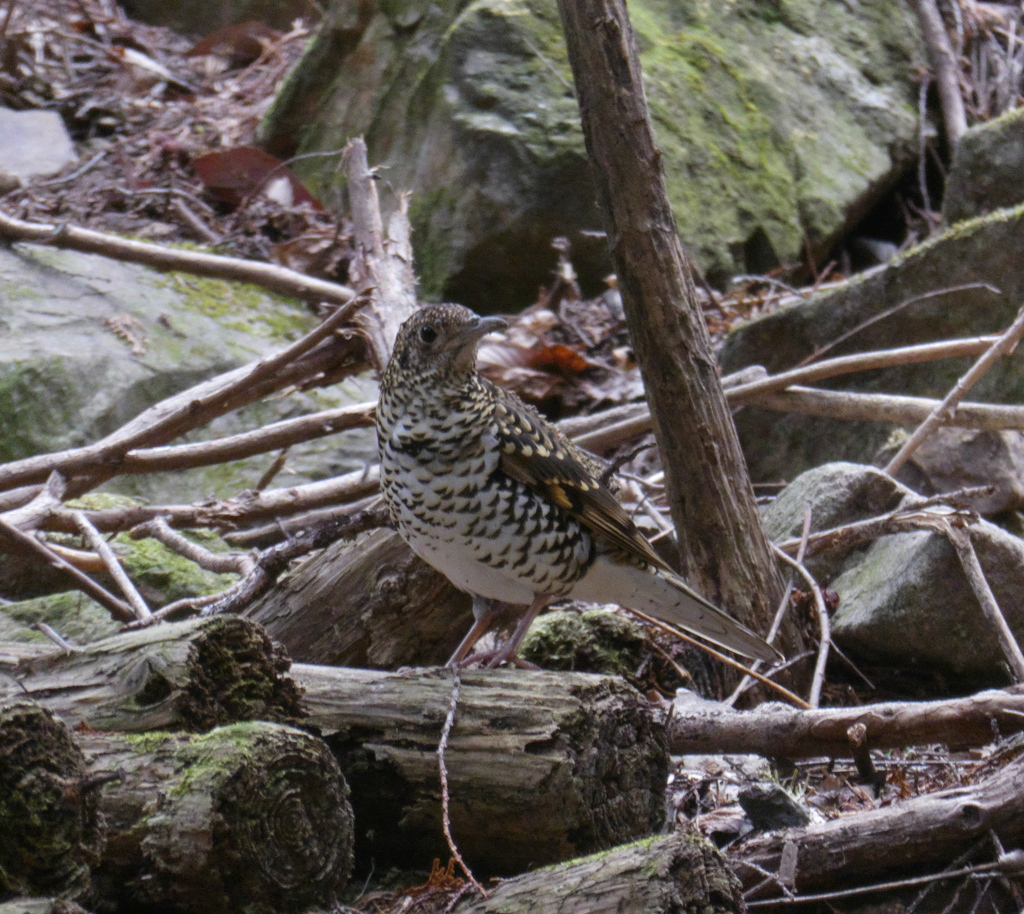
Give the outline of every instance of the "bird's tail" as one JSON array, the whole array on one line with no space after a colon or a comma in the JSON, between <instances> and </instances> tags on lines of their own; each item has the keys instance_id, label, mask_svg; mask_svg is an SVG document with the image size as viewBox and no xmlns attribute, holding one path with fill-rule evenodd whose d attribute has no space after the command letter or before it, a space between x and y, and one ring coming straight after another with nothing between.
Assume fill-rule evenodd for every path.
<instances>
[{"instance_id":1,"label":"bird's tail","mask_svg":"<svg viewBox=\"0 0 1024 914\"><path fill-rule=\"evenodd\" d=\"M603 556L599 556L583 579L576 583L572 593L573 598L596 602L612 602L647 614L700 636L718 645L747 657L772 662L779 660L782 655L753 632L723 612L691 589L678 577L653 569L647 570L617 563Z\"/></svg>"}]
</instances>

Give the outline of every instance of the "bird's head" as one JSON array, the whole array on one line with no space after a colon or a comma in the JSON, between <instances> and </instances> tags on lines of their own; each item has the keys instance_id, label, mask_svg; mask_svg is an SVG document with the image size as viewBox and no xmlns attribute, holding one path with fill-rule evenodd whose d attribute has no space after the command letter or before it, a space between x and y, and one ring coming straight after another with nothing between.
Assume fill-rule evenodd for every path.
<instances>
[{"instance_id":1,"label":"bird's head","mask_svg":"<svg viewBox=\"0 0 1024 914\"><path fill-rule=\"evenodd\" d=\"M455 376L474 372L478 343L488 333L507 328L507 321L497 317L481 317L469 309L456 304L442 304L423 308L406 321L399 330L387 372L420 378L425 375Z\"/></svg>"}]
</instances>

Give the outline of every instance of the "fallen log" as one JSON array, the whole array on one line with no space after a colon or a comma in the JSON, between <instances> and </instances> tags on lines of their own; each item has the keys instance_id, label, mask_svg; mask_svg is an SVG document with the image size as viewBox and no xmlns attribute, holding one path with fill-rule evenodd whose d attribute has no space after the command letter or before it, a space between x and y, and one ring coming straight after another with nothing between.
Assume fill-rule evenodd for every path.
<instances>
[{"instance_id":1,"label":"fallen log","mask_svg":"<svg viewBox=\"0 0 1024 914\"><path fill-rule=\"evenodd\" d=\"M418 558L395 531L379 529L352 542L337 542L303 564L252 605L244 615L264 626L271 637L283 645L294 660L309 663L382 669L443 664L450 657L473 621L469 597L455 588L445 577Z\"/></svg>"},{"instance_id":2,"label":"fallen log","mask_svg":"<svg viewBox=\"0 0 1024 914\"><path fill-rule=\"evenodd\" d=\"M262 721L220 727L202 735L147 734L140 736L89 731L75 734L94 777L116 775L98 791L107 847L94 871L97 894L105 908L173 910L179 912L300 911L333 903L335 894L345 886L352 867L353 821L347 785L333 756L321 740L293 728Z\"/></svg>"},{"instance_id":3,"label":"fallen log","mask_svg":"<svg viewBox=\"0 0 1024 914\"><path fill-rule=\"evenodd\" d=\"M662 823L668 760L661 711L653 710L644 697L617 678L582 674L497 670L463 672L459 701L445 757L448 770L452 832L465 858L480 874L511 874L648 835ZM306 721L323 732L351 786L358 830L356 852L358 860L428 867L432 857L448 856L442 832L437 747L452 695L453 675L449 670L427 669L390 673L295 664L290 673L305 690Z\"/></svg>"},{"instance_id":4,"label":"fallen log","mask_svg":"<svg viewBox=\"0 0 1024 914\"><path fill-rule=\"evenodd\" d=\"M669 744L671 752L678 755L716 753L758 754L768 758L853 757L864 746L872 750L941 743L954 750L985 746L998 738L1024 730L1024 685L1002 690L987 690L966 698L926 702L892 702L849 708L800 710L778 704L764 705L749 711L735 711L721 704L706 712L673 714L669 724ZM864 727L864 738L855 743L850 729Z\"/></svg>"},{"instance_id":5,"label":"fallen log","mask_svg":"<svg viewBox=\"0 0 1024 914\"><path fill-rule=\"evenodd\" d=\"M285 674L289 661L259 627L244 619L229 617L163 624L106 638L74 651L52 650L34 657L14 646L0 646L0 698L22 696L39 701L72 727L84 724L95 729L129 732L153 730L204 730L220 724L247 719L290 720L298 713L298 692Z\"/></svg>"},{"instance_id":6,"label":"fallen log","mask_svg":"<svg viewBox=\"0 0 1024 914\"><path fill-rule=\"evenodd\" d=\"M88 912L78 904L65 898L53 897L25 897L8 902L0 903L0 914L88 914Z\"/></svg>"},{"instance_id":7,"label":"fallen log","mask_svg":"<svg viewBox=\"0 0 1024 914\"><path fill-rule=\"evenodd\" d=\"M487 899L469 896L455 907L456 914L502 914L509 911L528 911L534 914L591 914L595 912L635 911L647 914L667 914L685 911L699 911L703 914L736 914L745 910L738 881L717 849L708 841L697 836L677 833L669 836L645 840L501 882Z\"/></svg>"},{"instance_id":8,"label":"fallen log","mask_svg":"<svg viewBox=\"0 0 1024 914\"><path fill-rule=\"evenodd\" d=\"M0 901L21 895L62 895L69 898L87 897L90 887L90 864L96 860L101 844L96 792L89 789L89 774L86 761L64 724L39 705L26 701L0 703Z\"/></svg>"},{"instance_id":9,"label":"fallen log","mask_svg":"<svg viewBox=\"0 0 1024 914\"><path fill-rule=\"evenodd\" d=\"M950 789L861 813L845 815L839 819L803 828L790 828L734 845L728 855L746 890L762 886L746 898L773 898L781 893L775 881L765 879L765 873L776 874L777 882L798 893L837 888L865 882L880 882L887 873L904 877L923 869L942 870L984 836L994 833L1006 848L1019 847L1024 835L1024 753L972 785Z\"/></svg>"}]
</instances>

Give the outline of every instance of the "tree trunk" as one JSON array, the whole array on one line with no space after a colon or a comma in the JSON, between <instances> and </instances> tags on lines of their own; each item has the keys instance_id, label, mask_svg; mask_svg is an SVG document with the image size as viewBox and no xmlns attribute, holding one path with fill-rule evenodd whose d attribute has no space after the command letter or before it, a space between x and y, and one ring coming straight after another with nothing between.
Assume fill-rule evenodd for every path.
<instances>
[{"instance_id":1,"label":"tree trunk","mask_svg":"<svg viewBox=\"0 0 1024 914\"><path fill-rule=\"evenodd\" d=\"M227 617L163 624L106 638L69 653L55 648L42 656L16 658L19 653L15 644L0 650L0 699L21 695L40 701L73 728L84 723L91 728L136 733L151 730L205 730L222 723L248 719L293 719L298 712L298 692L285 674L289 661L258 626L241 618Z\"/></svg>"},{"instance_id":2,"label":"tree trunk","mask_svg":"<svg viewBox=\"0 0 1024 914\"><path fill-rule=\"evenodd\" d=\"M665 470L668 499L679 542L684 574L696 589L756 630L767 632L782 593L782 583L759 518L743 454L719 380L716 361L694 288L693 268L679 238L667 196L661 153L655 143L641 77L637 48L623 0L558 0L587 144L635 353L642 373Z\"/></svg>"},{"instance_id":3,"label":"tree trunk","mask_svg":"<svg viewBox=\"0 0 1024 914\"><path fill-rule=\"evenodd\" d=\"M294 660L310 663L389 669L445 663L473 623L470 598L415 555L395 531L381 529L351 542L338 542L308 560L245 611L247 617L263 625L271 637L283 644Z\"/></svg>"},{"instance_id":4,"label":"tree trunk","mask_svg":"<svg viewBox=\"0 0 1024 914\"><path fill-rule=\"evenodd\" d=\"M95 874L98 894L105 906L129 910L144 906L180 912L291 912L330 904L347 881L352 866L353 822L347 785L326 745L309 734L276 724L253 722L225 726L200 736L179 736L161 733L138 736L93 732L75 734L94 775L117 772L99 791L107 845Z\"/></svg>"},{"instance_id":5,"label":"tree trunk","mask_svg":"<svg viewBox=\"0 0 1024 914\"><path fill-rule=\"evenodd\" d=\"M456 914L503 914L510 911L528 911L532 914L592 914L596 912L643 912L647 914L671 914L700 911L704 914L740 914L745 908L737 879L715 847L703 838L678 833L669 836L640 842L589 857L545 869L502 882L487 899L469 896L455 908Z\"/></svg>"},{"instance_id":6,"label":"tree trunk","mask_svg":"<svg viewBox=\"0 0 1024 914\"><path fill-rule=\"evenodd\" d=\"M20 895L58 894L79 898L87 896L90 888L89 867L96 859L101 845L96 792L88 790L88 771L85 759L65 726L45 709L29 701L0 703L0 901Z\"/></svg>"},{"instance_id":7,"label":"tree trunk","mask_svg":"<svg viewBox=\"0 0 1024 914\"><path fill-rule=\"evenodd\" d=\"M497 670L463 672L461 694L445 757L450 783L452 833L468 862L482 874L511 874L648 835L662 823L668 760L661 717L640 694L616 678L577 674ZM435 753L452 696L453 674L446 670L418 670L393 674L295 664L291 674L304 689L309 722L322 731L352 787L358 830L356 851L360 860L374 859L378 866L399 862L403 867L429 867L430 859L448 855L442 832L438 765Z\"/></svg>"}]
</instances>

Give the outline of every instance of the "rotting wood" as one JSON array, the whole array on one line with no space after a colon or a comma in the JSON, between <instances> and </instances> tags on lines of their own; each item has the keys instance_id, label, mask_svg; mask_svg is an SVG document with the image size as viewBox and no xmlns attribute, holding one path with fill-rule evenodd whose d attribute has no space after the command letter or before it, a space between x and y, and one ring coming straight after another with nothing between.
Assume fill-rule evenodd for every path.
<instances>
[{"instance_id":1,"label":"rotting wood","mask_svg":"<svg viewBox=\"0 0 1024 914\"><path fill-rule=\"evenodd\" d=\"M728 856L747 890L762 885L746 899L779 896L778 887L764 873L778 873L784 857L788 857L789 888L799 893L838 888L868 879L879 882L889 874L905 876L922 868L942 869L981 838L994 834L1005 847L1017 847L1024 838L1024 754L1019 754L1011 761L970 785L957 787L869 811L844 815L839 819L802 828L787 829L734 845Z\"/></svg>"},{"instance_id":2,"label":"rotting wood","mask_svg":"<svg viewBox=\"0 0 1024 914\"><path fill-rule=\"evenodd\" d=\"M153 909L177 911L181 914L250 911L296 912L330 904L346 883L352 867L353 821L347 786L334 758L321 740L293 728L265 722L248 722L221 727L201 736L154 733L137 736L90 731L74 734L94 777L118 773L98 790L105 831L105 849L94 871L99 898L119 910Z\"/></svg>"},{"instance_id":3,"label":"rotting wood","mask_svg":"<svg viewBox=\"0 0 1024 914\"><path fill-rule=\"evenodd\" d=\"M503 914L510 911L528 911L532 914L592 914L596 912L642 912L652 914L697 911L707 914L737 914L745 910L737 879L721 855L710 842L697 836L677 833L669 836L645 840L501 882L486 900L468 896L455 907L456 914Z\"/></svg>"},{"instance_id":4,"label":"rotting wood","mask_svg":"<svg viewBox=\"0 0 1024 914\"><path fill-rule=\"evenodd\" d=\"M445 756L450 781L452 833L476 875L508 875L651 834L663 820L668 758L661 715L637 692L617 678L574 673L497 670L463 672L460 700ZM306 722L318 728L336 755L353 791L359 859L374 859L377 865L428 866L431 858L447 855L442 830L436 750L450 702L452 677L445 669L428 669L394 673L293 664L291 675L305 691Z\"/></svg>"},{"instance_id":5,"label":"rotting wood","mask_svg":"<svg viewBox=\"0 0 1024 914\"><path fill-rule=\"evenodd\" d=\"M294 660L310 663L389 669L412 665L444 664L472 623L471 599L413 553L393 530L377 529L351 543L337 542L302 564L269 593L255 601L245 612L246 617L264 626L271 637L282 644Z\"/></svg>"},{"instance_id":6,"label":"rotting wood","mask_svg":"<svg viewBox=\"0 0 1024 914\"><path fill-rule=\"evenodd\" d=\"M14 896L60 894L70 898L88 897L90 890L90 865L96 862L102 844L96 792L89 788L89 773L85 759L65 725L44 708L29 701L0 702L0 900Z\"/></svg>"},{"instance_id":7,"label":"rotting wood","mask_svg":"<svg viewBox=\"0 0 1024 914\"><path fill-rule=\"evenodd\" d=\"M3 645L0 650L0 698L23 697L39 701L70 726L86 725L93 728L138 733L154 729L173 730L204 730L223 723L261 718L290 721L299 710L296 686L284 675L289 661L258 626L244 619L229 617L160 625L108 637L70 653L54 648L41 656L19 658L7 664Z\"/></svg>"}]
</instances>

